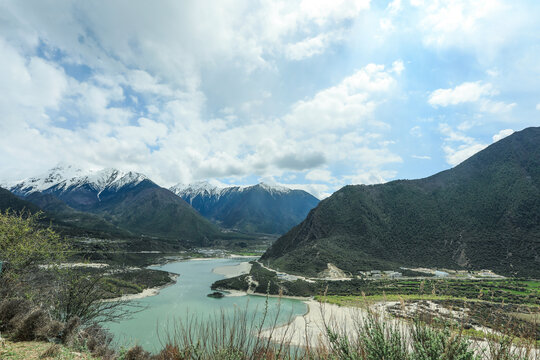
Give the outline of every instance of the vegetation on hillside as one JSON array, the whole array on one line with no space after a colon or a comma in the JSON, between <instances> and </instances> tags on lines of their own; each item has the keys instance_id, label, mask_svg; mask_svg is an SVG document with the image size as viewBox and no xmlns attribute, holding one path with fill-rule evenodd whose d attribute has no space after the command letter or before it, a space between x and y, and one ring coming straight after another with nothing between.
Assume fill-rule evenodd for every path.
<instances>
[{"instance_id":1,"label":"vegetation on hillside","mask_svg":"<svg viewBox=\"0 0 540 360\"><path fill-rule=\"evenodd\" d=\"M261 258L264 263L288 272L315 276L331 263L348 272L356 274L361 270L392 270L401 266L412 267L418 266L455 269L490 269L506 275L528 277L540 277L540 171L540 128L530 128L514 134L490 146L454 168L421 180L400 180L378 185L362 186L346 186L321 202L308 216L306 220L276 241Z\"/></svg>"}]
</instances>

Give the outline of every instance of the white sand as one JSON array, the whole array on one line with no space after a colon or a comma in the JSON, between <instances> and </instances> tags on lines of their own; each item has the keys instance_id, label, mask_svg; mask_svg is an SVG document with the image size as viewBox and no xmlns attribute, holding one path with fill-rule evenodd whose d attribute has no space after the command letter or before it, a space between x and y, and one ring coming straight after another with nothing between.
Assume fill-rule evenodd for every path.
<instances>
[{"instance_id":1,"label":"white sand","mask_svg":"<svg viewBox=\"0 0 540 360\"><path fill-rule=\"evenodd\" d=\"M60 268L76 268L80 267L93 268L102 268L109 267L109 264L103 263L63 263L57 266ZM39 265L40 268L44 268L46 269L53 268L57 265Z\"/></svg>"},{"instance_id":2,"label":"white sand","mask_svg":"<svg viewBox=\"0 0 540 360\"><path fill-rule=\"evenodd\" d=\"M284 339L292 345L299 346L307 346L316 347L322 344L326 344L326 337L325 324L342 334L352 334L356 333L354 330L359 322L363 319L366 314L365 310L359 308L345 307L341 307L336 305L320 303L314 300L309 300L304 302L308 305L308 312L304 315L297 316L290 323L277 328L272 332L266 329L261 335L266 338L271 337L276 341Z\"/></svg>"},{"instance_id":3,"label":"white sand","mask_svg":"<svg viewBox=\"0 0 540 360\"><path fill-rule=\"evenodd\" d=\"M231 290L224 290L225 296L230 297L240 297L249 295L244 291Z\"/></svg>"},{"instance_id":4,"label":"white sand","mask_svg":"<svg viewBox=\"0 0 540 360\"><path fill-rule=\"evenodd\" d=\"M252 266L253 265L248 262L243 262L236 265L229 265L217 267L212 270L212 272L225 276L225 278L230 278L242 275L247 274L250 272Z\"/></svg>"}]
</instances>

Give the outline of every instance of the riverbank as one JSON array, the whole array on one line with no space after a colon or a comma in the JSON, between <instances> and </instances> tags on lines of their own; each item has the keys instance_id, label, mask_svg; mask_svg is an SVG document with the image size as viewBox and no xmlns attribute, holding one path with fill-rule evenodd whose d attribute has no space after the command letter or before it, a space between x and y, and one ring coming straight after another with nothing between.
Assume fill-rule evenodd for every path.
<instances>
[{"instance_id":1,"label":"riverbank","mask_svg":"<svg viewBox=\"0 0 540 360\"><path fill-rule=\"evenodd\" d=\"M329 327L350 338L357 334L355 330L357 327L367 315L367 311L360 308L344 307L325 303L321 303L313 299L303 300L307 307L307 312L303 315L298 315L288 323L273 329L264 330L260 336L264 338L271 338L275 341L280 341L283 339L292 346L310 347L314 348L326 344L327 333L326 328Z\"/></svg>"},{"instance_id":2,"label":"riverbank","mask_svg":"<svg viewBox=\"0 0 540 360\"><path fill-rule=\"evenodd\" d=\"M177 280L180 275L179 274L169 273L170 282L166 284L159 286L145 289L141 292L134 294L126 294L115 298L103 300L107 302L120 301L128 301L137 300L149 297L158 295L163 289L176 284Z\"/></svg>"}]
</instances>

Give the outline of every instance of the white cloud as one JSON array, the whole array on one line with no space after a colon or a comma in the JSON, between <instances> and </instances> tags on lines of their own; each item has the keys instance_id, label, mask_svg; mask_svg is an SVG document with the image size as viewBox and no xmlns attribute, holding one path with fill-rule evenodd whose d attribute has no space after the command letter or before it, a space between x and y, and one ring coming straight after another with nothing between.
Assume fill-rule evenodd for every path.
<instances>
[{"instance_id":1,"label":"white cloud","mask_svg":"<svg viewBox=\"0 0 540 360\"><path fill-rule=\"evenodd\" d=\"M333 42L339 41L342 37L339 33L323 33L310 38L307 38L299 42L294 43L286 45L285 53L286 57L291 60L302 60L323 53L329 45Z\"/></svg>"},{"instance_id":2,"label":"white cloud","mask_svg":"<svg viewBox=\"0 0 540 360\"><path fill-rule=\"evenodd\" d=\"M419 12L419 26L423 34L423 44L437 48L444 48L453 47L469 49L490 56L496 52L505 43L510 40L517 30L523 26L523 21L518 20L521 16L514 6L510 6L501 0L481 0L477 1L459 0L437 0L425 2L411 2ZM500 23L505 20L505 32L500 32Z\"/></svg>"},{"instance_id":3,"label":"white cloud","mask_svg":"<svg viewBox=\"0 0 540 360\"><path fill-rule=\"evenodd\" d=\"M443 89L437 89L430 94L428 101L429 104L435 107L440 106L445 107L451 105L456 105L462 103L475 102L486 96L496 95L497 93L491 84L479 82L466 82L453 88Z\"/></svg>"},{"instance_id":4,"label":"white cloud","mask_svg":"<svg viewBox=\"0 0 540 360\"><path fill-rule=\"evenodd\" d=\"M536 110L540 111L540 103L536 105Z\"/></svg>"},{"instance_id":5,"label":"white cloud","mask_svg":"<svg viewBox=\"0 0 540 360\"><path fill-rule=\"evenodd\" d=\"M397 60L392 63L392 68L393 72L399 75L402 73L405 68L405 67L402 60Z\"/></svg>"},{"instance_id":6,"label":"white cloud","mask_svg":"<svg viewBox=\"0 0 540 360\"><path fill-rule=\"evenodd\" d=\"M301 184L287 183L275 183L278 185L284 186L292 189L296 189L303 190L311 194L321 200L325 199L331 195L333 191L337 190L336 188L332 188L326 184L316 183Z\"/></svg>"},{"instance_id":7,"label":"white cloud","mask_svg":"<svg viewBox=\"0 0 540 360\"><path fill-rule=\"evenodd\" d=\"M393 179L397 174L397 172L392 170L384 170L369 169L362 171L361 169L357 174L350 176L344 176L348 183L355 185L356 184L363 184L367 185L372 184L379 184L387 182Z\"/></svg>"},{"instance_id":8,"label":"white cloud","mask_svg":"<svg viewBox=\"0 0 540 360\"><path fill-rule=\"evenodd\" d=\"M24 57L12 46L0 38L0 70L0 106L0 112L2 119L2 123L17 121L22 117L35 124L42 122L44 113L46 108L57 109L68 87L68 80L63 70L55 64L49 62L37 57Z\"/></svg>"},{"instance_id":9,"label":"white cloud","mask_svg":"<svg viewBox=\"0 0 540 360\"><path fill-rule=\"evenodd\" d=\"M431 160L431 157L426 155L412 155L412 158L423 160Z\"/></svg>"},{"instance_id":10,"label":"white cloud","mask_svg":"<svg viewBox=\"0 0 540 360\"><path fill-rule=\"evenodd\" d=\"M457 149L450 146L444 146L443 149L446 154L446 159L449 164L455 166L459 164L473 155L487 147L487 145L483 144L472 144L468 145L464 144L458 147Z\"/></svg>"},{"instance_id":11,"label":"white cloud","mask_svg":"<svg viewBox=\"0 0 540 360\"><path fill-rule=\"evenodd\" d=\"M305 176L306 179L312 181L320 181L329 183L336 182L336 179L333 177L331 172L327 170L319 169L316 169L309 171Z\"/></svg>"},{"instance_id":12,"label":"white cloud","mask_svg":"<svg viewBox=\"0 0 540 360\"><path fill-rule=\"evenodd\" d=\"M413 126L409 131L410 134L415 137L422 137L422 131L420 126Z\"/></svg>"},{"instance_id":13,"label":"white cloud","mask_svg":"<svg viewBox=\"0 0 540 360\"><path fill-rule=\"evenodd\" d=\"M370 117L379 103L383 101L382 96L389 93L394 87L396 83L390 71L386 71L384 65L369 64L352 75L346 78L339 84L319 92L311 99L300 101L293 105L292 112L285 119L287 125L296 128L300 128L307 131L320 131L324 129L333 129L344 128L353 124L360 125L367 122L378 123Z\"/></svg>"},{"instance_id":14,"label":"white cloud","mask_svg":"<svg viewBox=\"0 0 540 360\"><path fill-rule=\"evenodd\" d=\"M505 129L500 131L492 137L494 143L514 133L514 130L512 129Z\"/></svg>"},{"instance_id":15,"label":"white cloud","mask_svg":"<svg viewBox=\"0 0 540 360\"><path fill-rule=\"evenodd\" d=\"M499 94L498 90L495 89L492 84L479 81L476 82L465 82L453 88L443 89L438 89L434 91L429 95L428 102L430 105L436 108L440 106L445 107L452 105L457 105L467 103L472 103L477 104L478 111L494 114L502 114L510 112L516 105L516 103L506 103L502 101L494 101L489 98Z\"/></svg>"},{"instance_id":16,"label":"white cloud","mask_svg":"<svg viewBox=\"0 0 540 360\"><path fill-rule=\"evenodd\" d=\"M443 147L443 149L447 163L452 166L456 166L471 156L487 147L487 144L478 143L475 139L467 136L462 133L455 131L447 124L443 123L439 125L439 130L445 137ZM455 144L460 143L462 144Z\"/></svg>"},{"instance_id":17,"label":"white cloud","mask_svg":"<svg viewBox=\"0 0 540 360\"><path fill-rule=\"evenodd\" d=\"M455 131L447 124L443 123L439 125L439 130L445 137L442 149L445 153L447 163L453 166L460 164L462 162L478 152L486 148L490 144L485 144L477 141L477 140L462 133ZM505 129L492 136L492 141L494 142L498 141L507 136L511 135L514 131L511 129Z\"/></svg>"},{"instance_id":18,"label":"white cloud","mask_svg":"<svg viewBox=\"0 0 540 360\"><path fill-rule=\"evenodd\" d=\"M300 5L301 11L310 19L321 25L333 20L334 21L353 18L363 11L369 9L370 5L370 0L336 0L332 1L322 0L303 0Z\"/></svg>"},{"instance_id":19,"label":"white cloud","mask_svg":"<svg viewBox=\"0 0 540 360\"><path fill-rule=\"evenodd\" d=\"M494 114L498 114L507 113L511 111L518 104L514 103L509 103L486 100L483 100L480 104L480 109L481 111L490 113Z\"/></svg>"}]
</instances>

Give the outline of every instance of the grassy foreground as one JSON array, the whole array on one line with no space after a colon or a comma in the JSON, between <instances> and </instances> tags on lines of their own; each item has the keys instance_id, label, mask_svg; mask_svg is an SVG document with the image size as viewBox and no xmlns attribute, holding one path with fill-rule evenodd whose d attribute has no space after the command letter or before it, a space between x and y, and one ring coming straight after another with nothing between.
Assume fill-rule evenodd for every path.
<instances>
[{"instance_id":1,"label":"grassy foreground","mask_svg":"<svg viewBox=\"0 0 540 360\"><path fill-rule=\"evenodd\" d=\"M19 342L13 342L5 340L0 341L0 359L7 360L23 360L46 359L71 360L97 360L97 358L82 352L77 352L60 345L56 345L44 342L31 341Z\"/></svg>"}]
</instances>

